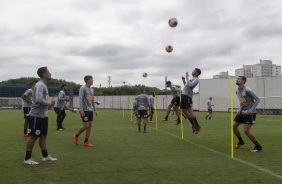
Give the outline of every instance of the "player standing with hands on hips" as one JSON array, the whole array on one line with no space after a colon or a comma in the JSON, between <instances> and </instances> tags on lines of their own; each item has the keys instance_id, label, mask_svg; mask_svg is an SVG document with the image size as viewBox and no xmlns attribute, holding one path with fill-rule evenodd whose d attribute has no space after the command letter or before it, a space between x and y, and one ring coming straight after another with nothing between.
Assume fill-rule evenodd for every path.
<instances>
[{"instance_id":1,"label":"player standing with hands on hips","mask_svg":"<svg viewBox=\"0 0 282 184\"><path fill-rule=\"evenodd\" d=\"M84 143L83 145L88 147L92 147L94 145L90 143L89 144L88 140L90 136L93 119L93 110L95 114L97 117L97 115L94 98L94 91L92 87L91 89L91 85L93 85L93 77L90 75L86 75L84 78L84 80L86 84L79 89L79 108L80 106L79 112L82 119L83 124L79 129L77 133L73 135L73 139L75 144L78 145L78 139L79 135L85 131L86 129L86 133Z\"/></svg>"},{"instance_id":2,"label":"player standing with hands on hips","mask_svg":"<svg viewBox=\"0 0 282 184\"><path fill-rule=\"evenodd\" d=\"M254 135L250 130L252 126L253 124L254 126L254 116L256 108L260 100L256 95L249 87L245 86L245 84L247 80L245 76L239 76L236 81L236 85L238 85L238 89L236 92L236 94L240 102L240 108L238 111L233 123L233 131L234 133L237 137L239 141L237 145L236 144L235 149L239 149L241 146L245 144L240 134L238 127L240 124L244 124L244 132L255 145L254 149L250 150L252 152L257 152L262 150L262 146L259 144Z\"/></svg>"},{"instance_id":3,"label":"player standing with hands on hips","mask_svg":"<svg viewBox=\"0 0 282 184\"><path fill-rule=\"evenodd\" d=\"M33 148L36 141L39 136L39 145L43 156L42 161L53 161L58 160L50 156L47 151L46 144L46 140L48 129L48 106L55 106L55 100L49 101L49 95L48 90L46 84L51 78L51 74L47 68L48 67L41 67L36 71L40 79L36 84L34 88L33 102L30 111L28 115L28 121L29 125L28 134L30 136L26 147L26 155L24 161L25 164L34 165L39 164L31 158Z\"/></svg>"}]
</instances>

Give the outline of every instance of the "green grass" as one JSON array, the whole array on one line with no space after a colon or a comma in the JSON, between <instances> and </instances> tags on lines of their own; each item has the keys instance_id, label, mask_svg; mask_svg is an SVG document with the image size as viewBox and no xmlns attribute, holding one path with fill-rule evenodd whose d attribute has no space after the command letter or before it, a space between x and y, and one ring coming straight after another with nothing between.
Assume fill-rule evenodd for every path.
<instances>
[{"instance_id":1,"label":"green grass","mask_svg":"<svg viewBox=\"0 0 282 184\"><path fill-rule=\"evenodd\" d=\"M33 158L41 164L33 166L23 164L26 144L28 138L21 137L23 129L23 116L21 110L0 110L1 119L0 128L1 139L0 150L0 183L87 183L104 184L111 183L148 184L211 183L237 183L281 183L282 167L282 148L281 144L282 134L282 123L281 116L258 115L256 123L252 130L263 147L263 151L258 153L249 153L254 146L239 127L246 144L239 150L234 150L234 159L231 158L230 131L230 117L228 113L214 113L213 119L209 121L204 119L206 113L196 112L199 121L202 127L201 132L197 135L191 133L191 127L188 121L184 121L184 140L181 139L180 126L173 125L175 117L171 115L168 122L158 122L158 131L155 123L149 123L146 134L137 132L137 126L130 121L130 111L125 111L125 118L122 117L122 111L98 110L98 116L94 121L90 141L95 147L86 147L82 146L84 134L79 137L80 145L73 145L72 136L82 124L79 115L67 111L67 116L63 125L67 128L63 131L56 131L55 116L53 111L49 111L49 131L47 141L48 152L59 161L43 163L41 159L41 153L37 141L33 151ZM158 111L159 120L164 117L165 111ZM234 139L234 144L238 141Z\"/></svg>"}]
</instances>

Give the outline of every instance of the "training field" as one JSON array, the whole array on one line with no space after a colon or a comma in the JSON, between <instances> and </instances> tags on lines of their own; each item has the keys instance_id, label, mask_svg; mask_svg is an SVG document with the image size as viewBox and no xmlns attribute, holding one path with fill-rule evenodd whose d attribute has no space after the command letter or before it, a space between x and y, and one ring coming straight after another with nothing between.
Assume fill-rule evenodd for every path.
<instances>
[{"instance_id":1,"label":"training field","mask_svg":"<svg viewBox=\"0 0 282 184\"><path fill-rule=\"evenodd\" d=\"M205 120L206 112L196 112L197 116L202 128L198 135L192 134L190 123L184 120L184 139L181 139L180 126L174 125L175 116L169 115L169 122L159 121L164 117L165 111L158 111L158 130L156 130L156 123L148 123L147 133L138 133L136 125L130 121L130 111L125 111L123 119L123 111L113 110L98 110L98 116L94 121L92 132L89 142L93 143L95 147L86 147L82 146L84 134L79 137L80 145L74 145L72 135L77 131L81 124L79 115L66 110L67 116L64 123L66 129L62 131L56 131L55 115L54 111L49 111L49 132L47 140L48 153L59 160L54 162L41 162L42 155L37 141L34 148L33 157L35 161L39 161L39 165L27 165L23 164L27 139L22 137L23 129L23 115L21 110L0 110L1 124L0 133L1 137L0 150L0 183L52 183L59 183L63 184L72 183L86 183L105 184L109 183L148 184L169 184L206 183L215 184L272 183L282 183L282 120L281 116L263 115L258 115L256 124L252 129L263 148L263 152L253 153L249 152L254 146L239 127L246 144L238 150L234 150L234 158L231 158L231 152L230 113L215 113L211 121ZM238 143L236 138L233 144Z\"/></svg>"}]
</instances>

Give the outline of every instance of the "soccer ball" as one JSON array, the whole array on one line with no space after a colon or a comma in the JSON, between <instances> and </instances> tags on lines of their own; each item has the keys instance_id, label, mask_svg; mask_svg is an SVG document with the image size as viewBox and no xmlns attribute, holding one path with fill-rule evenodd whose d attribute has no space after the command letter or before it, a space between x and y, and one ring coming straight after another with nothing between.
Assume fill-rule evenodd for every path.
<instances>
[{"instance_id":1,"label":"soccer ball","mask_svg":"<svg viewBox=\"0 0 282 184\"><path fill-rule=\"evenodd\" d=\"M148 75L145 71L142 75L145 79Z\"/></svg>"},{"instance_id":2,"label":"soccer ball","mask_svg":"<svg viewBox=\"0 0 282 184\"><path fill-rule=\"evenodd\" d=\"M175 27L178 25L178 20L176 18L172 18L170 19L169 19L168 23L170 27L174 28Z\"/></svg>"},{"instance_id":3,"label":"soccer ball","mask_svg":"<svg viewBox=\"0 0 282 184\"><path fill-rule=\"evenodd\" d=\"M173 47L171 45L167 45L169 46L166 46L165 50L169 53L173 51Z\"/></svg>"},{"instance_id":4,"label":"soccer ball","mask_svg":"<svg viewBox=\"0 0 282 184\"><path fill-rule=\"evenodd\" d=\"M98 104L96 105L100 105L100 102L98 101L94 103Z\"/></svg>"},{"instance_id":5,"label":"soccer ball","mask_svg":"<svg viewBox=\"0 0 282 184\"><path fill-rule=\"evenodd\" d=\"M73 110L73 112L77 112L78 111L75 107Z\"/></svg>"}]
</instances>

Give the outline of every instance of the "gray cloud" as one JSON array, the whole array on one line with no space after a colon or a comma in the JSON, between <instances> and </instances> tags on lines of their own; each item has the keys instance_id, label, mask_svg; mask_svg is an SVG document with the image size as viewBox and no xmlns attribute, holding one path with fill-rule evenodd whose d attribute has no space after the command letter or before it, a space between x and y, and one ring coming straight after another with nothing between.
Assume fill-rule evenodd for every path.
<instances>
[{"instance_id":1,"label":"gray cloud","mask_svg":"<svg viewBox=\"0 0 282 184\"><path fill-rule=\"evenodd\" d=\"M24 2L20 1L16 4L11 1L0 1L0 66L2 70L0 74L0 80L25 76L36 76L36 71L38 67L45 65L49 67L53 77L83 83L83 76L89 74L94 75L95 85L107 86L107 76L112 76L112 85L121 85L123 81L132 85L140 83L163 88L164 79L166 75L171 81L178 81L183 74L187 71L191 73L196 66L203 70L201 78L210 78L222 71L227 71L234 76L235 69L240 67L244 64L253 64L258 63L260 59L272 59L275 64L282 65L281 43L282 39L282 16L280 9L282 2L276 0L268 1L256 0L246 1L242 0L236 1L229 0L225 1L213 0L191 1L180 0L176 1L163 1L157 0L152 2L121 0L113 1L109 0L101 1L82 0L78 1L43 1L29 0ZM180 24L175 28L170 28L167 22L170 17L176 17ZM174 47L173 53L168 53L163 49L169 44ZM146 71L150 74L145 80L141 74Z\"/></svg>"}]
</instances>

